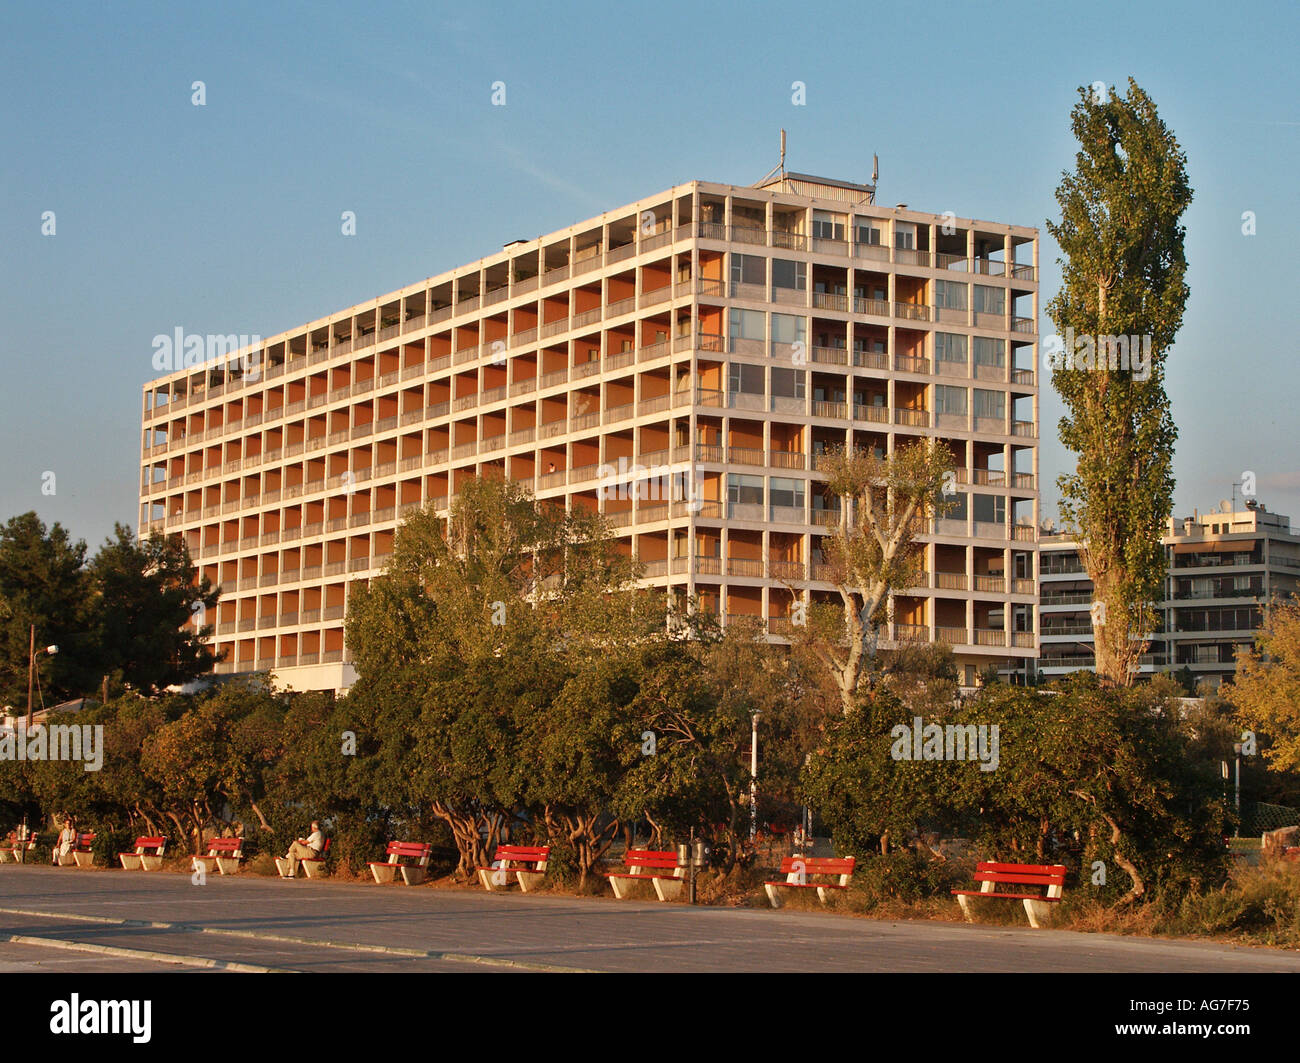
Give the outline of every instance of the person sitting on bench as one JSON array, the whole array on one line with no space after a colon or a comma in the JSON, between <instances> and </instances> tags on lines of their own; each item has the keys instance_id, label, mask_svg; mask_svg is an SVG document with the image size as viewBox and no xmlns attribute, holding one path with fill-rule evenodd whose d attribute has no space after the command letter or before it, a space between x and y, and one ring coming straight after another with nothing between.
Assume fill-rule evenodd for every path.
<instances>
[{"instance_id":1,"label":"person sitting on bench","mask_svg":"<svg viewBox=\"0 0 1300 1063\"><path fill-rule=\"evenodd\" d=\"M286 877L291 878L296 877L297 861L304 859L318 859L324 847L324 840L318 821L311 821L311 832L306 840L299 839L294 842L286 855L286 859L290 861L290 871Z\"/></svg>"},{"instance_id":2,"label":"person sitting on bench","mask_svg":"<svg viewBox=\"0 0 1300 1063\"><path fill-rule=\"evenodd\" d=\"M60 866L61 858L72 852L77 843L77 834L71 817L65 817L64 822L64 827L59 836L53 849L52 858L53 867Z\"/></svg>"}]
</instances>

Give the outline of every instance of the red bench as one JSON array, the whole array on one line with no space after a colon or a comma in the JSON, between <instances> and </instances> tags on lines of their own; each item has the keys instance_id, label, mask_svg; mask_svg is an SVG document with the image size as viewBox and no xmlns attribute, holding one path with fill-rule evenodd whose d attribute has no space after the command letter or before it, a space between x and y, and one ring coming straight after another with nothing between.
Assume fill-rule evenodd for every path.
<instances>
[{"instance_id":1,"label":"red bench","mask_svg":"<svg viewBox=\"0 0 1300 1063\"><path fill-rule=\"evenodd\" d=\"M1040 928L1040 922L1050 922L1051 905L1062 899L1066 868L1062 865L1040 865L979 862L973 879L981 885L979 890L951 890L957 897L967 922L974 922L969 897L1022 900L1031 927ZM1032 885L1046 888L1046 893L1006 892L994 890L998 885Z\"/></svg>"},{"instance_id":2,"label":"red bench","mask_svg":"<svg viewBox=\"0 0 1300 1063\"><path fill-rule=\"evenodd\" d=\"M210 873L214 865L221 875L234 874L239 871L243 857L242 849L244 838L214 838L208 842L206 855L197 855L192 858L192 865L195 871Z\"/></svg>"},{"instance_id":3,"label":"red bench","mask_svg":"<svg viewBox=\"0 0 1300 1063\"><path fill-rule=\"evenodd\" d=\"M397 871L400 871L404 882L409 885L418 884L424 880L432 847L431 843L392 841L388 845L386 851L388 858L385 862L369 862L369 866L377 883L383 884L393 882ZM414 863L402 863L405 859Z\"/></svg>"},{"instance_id":4,"label":"red bench","mask_svg":"<svg viewBox=\"0 0 1300 1063\"><path fill-rule=\"evenodd\" d=\"M501 845L497 848L492 867L477 867L480 879L486 890L490 891L495 887L506 888L513 874L523 893L541 883L545 874L549 853L549 846L523 846Z\"/></svg>"},{"instance_id":5,"label":"red bench","mask_svg":"<svg viewBox=\"0 0 1300 1063\"><path fill-rule=\"evenodd\" d=\"M825 904L830 890L846 890L855 868L855 857L839 858L795 856L783 858L780 872L786 876L784 880L764 882L764 889L773 908L779 908L781 904L777 890L783 888L805 888L816 889L820 901ZM809 876L829 877L837 881L808 882Z\"/></svg>"},{"instance_id":6,"label":"red bench","mask_svg":"<svg viewBox=\"0 0 1300 1063\"><path fill-rule=\"evenodd\" d=\"M37 842L37 833L31 833L25 842L19 841L16 845L0 848L0 863L13 862L22 864L25 860L25 855L35 849Z\"/></svg>"},{"instance_id":7,"label":"red bench","mask_svg":"<svg viewBox=\"0 0 1300 1063\"><path fill-rule=\"evenodd\" d=\"M71 866L75 864L78 868L88 868L93 866L93 854L91 848L96 836L95 832L78 833L73 849L68 853L60 855L57 866Z\"/></svg>"},{"instance_id":8,"label":"red bench","mask_svg":"<svg viewBox=\"0 0 1300 1063\"><path fill-rule=\"evenodd\" d=\"M137 837L133 852L123 852L118 854L123 868L129 870L155 871L161 869L163 855L166 843L166 837L142 837Z\"/></svg>"},{"instance_id":9,"label":"red bench","mask_svg":"<svg viewBox=\"0 0 1300 1063\"><path fill-rule=\"evenodd\" d=\"M686 867L679 863L677 854L673 851L632 850L627 851L625 859L626 872L605 873L617 899L629 899L633 882L647 880L651 882L660 902L679 897L685 880Z\"/></svg>"}]
</instances>

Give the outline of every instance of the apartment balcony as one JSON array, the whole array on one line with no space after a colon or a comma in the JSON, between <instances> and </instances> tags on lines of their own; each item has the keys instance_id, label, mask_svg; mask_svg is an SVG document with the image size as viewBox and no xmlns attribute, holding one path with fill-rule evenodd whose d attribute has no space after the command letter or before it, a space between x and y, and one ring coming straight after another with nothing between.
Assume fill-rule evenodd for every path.
<instances>
[{"instance_id":1,"label":"apartment balcony","mask_svg":"<svg viewBox=\"0 0 1300 1063\"><path fill-rule=\"evenodd\" d=\"M888 371L890 366L890 359L887 352L879 351L867 351L855 350L853 354L853 363L855 367Z\"/></svg>"},{"instance_id":2,"label":"apartment balcony","mask_svg":"<svg viewBox=\"0 0 1300 1063\"><path fill-rule=\"evenodd\" d=\"M764 574L764 562L760 559L728 558L726 564L727 575L732 576L754 578L762 578Z\"/></svg>"},{"instance_id":3,"label":"apartment balcony","mask_svg":"<svg viewBox=\"0 0 1300 1063\"><path fill-rule=\"evenodd\" d=\"M896 424L914 427L930 427L931 421L930 411L901 408L896 408L894 412L894 419Z\"/></svg>"},{"instance_id":4,"label":"apartment balcony","mask_svg":"<svg viewBox=\"0 0 1300 1063\"><path fill-rule=\"evenodd\" d=\"M767 564L769 578L781 580L805 580L807 575L804 563L800 561L778 560L769 560Z\"/></svg>"},{"instance_id":5,"label":"apartment balcony","mask_svg":"<svg viewBox=\"0 0 1300 1063\"><path fill-rule=\"evenodd\" d=\"M849 298L846 294L819 292L813 291L812 296L812 306L816 309L828 310L836 312L847 313L849 306Z\"/></svg>"},{"instance_id":6,"label":"apartment balcony","mask_svg":"<svg viewBox=\"0 0 1300 1063\"><path fill-rule=\"evenodd\" d=\"M915 304L894 302L894 316L900 319L918 321L928 321L932 319L931 306L924 304Z\"/></svg>"},{"instance_id":7,"label":"apartment balcony","mask_svg":"<svg viewBox=\"0 0 1300 1063\"><path fill-rule=\"evenodd\" d=\"M848 351L844 348L820 347L815 346L810 349L811 361L814 363L847 366L848 362Z\"/></svg>"}]
</instances>

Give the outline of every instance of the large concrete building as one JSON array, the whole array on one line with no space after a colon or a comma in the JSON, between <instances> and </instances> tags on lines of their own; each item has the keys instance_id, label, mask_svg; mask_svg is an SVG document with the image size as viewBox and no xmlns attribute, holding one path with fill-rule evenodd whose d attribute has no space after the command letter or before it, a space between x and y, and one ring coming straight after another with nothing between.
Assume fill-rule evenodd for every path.
<instances>
[{"instance_id":1,"label":"large concrete building","mask_svg":"<svg viewBox=\"0 0 1300 1063\"><path fill-rule=\"evenodd\" d=\"M1195 678L1218 682L1235 671L1236 649L1252 645L1265 603L1300 592L1300 535L1291 530L1289 517L1269 512L1260 504L1239 511L1218 510L1181 519L1170 518L1163 540L1169 565L1161 601L1157 603L1159 628L1141 662L1142 674L1189 670ZM1040 607L1041 643L1038 670L1047 677L1094 667L1093 638L1090 614L1093 586L1082 565L1076 543L1067 535L1044 534L1041 539Z\"/></svg>"},{"instance_id":2,"label":"large concrete building","mask_svg":"<svg viewBox=\"0 0 1300 1063\"><path fill-rule=\"evenodd\" d=\"M722 617L759 616L776 639L789 628L793 599L829 595L821 543L837 512L818 471L819 455L839 443L883 452L919 437L939 437L957 454L957 507L925 531L927 582L895 597L889 639L943 640L955 647L967 682L987 663L1020 673L1036 653L1038 244L1036 229L877 205L871 186L783 172L752 187L693 181L543 237L511 243L486 258L149 383L143 388L140 523L143 535L181 533L204 573L223 589L215 625L222 673L270 669L293 688L346 688L354 679L342 628L350 585L381 572L402 517L423 505L443 510L466 478L492 469L530 486L538 496L603 512L652 585L689 591Z\"/></svg>"}]
</instances>

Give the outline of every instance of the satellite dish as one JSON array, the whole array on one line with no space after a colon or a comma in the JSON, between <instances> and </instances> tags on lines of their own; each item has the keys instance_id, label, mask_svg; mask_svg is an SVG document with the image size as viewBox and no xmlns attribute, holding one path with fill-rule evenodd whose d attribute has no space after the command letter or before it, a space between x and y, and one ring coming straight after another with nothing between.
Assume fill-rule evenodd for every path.
<instances>
[{"instance_id":1,"label":"satellite dish","mask_svg":"<svg viewBox=\"0 0 1300 1063\"><path fill-rule=\"evenodd\" d=\"M1050 517L1043 520L1043 527L1046 532L1051 533L1055 531L1055 521Z\"/></svg>"},{"instance_id":2,"label":"satellite dish","mask_svg":"<svg viewBox=\"0 0 1300 1063\"><path fill-rule=\"evenodd\" d=\"M1226 499L1221 499L1219 505L1221 513L1232 513L1232 505L1230 501Z\"/></svg>"}]
</instances>

